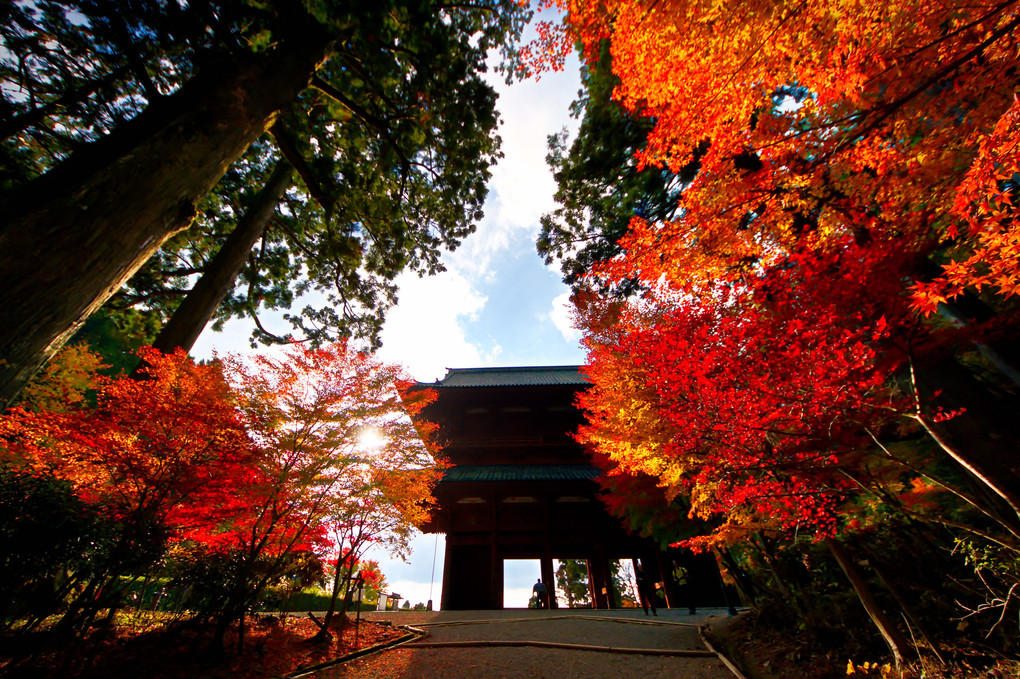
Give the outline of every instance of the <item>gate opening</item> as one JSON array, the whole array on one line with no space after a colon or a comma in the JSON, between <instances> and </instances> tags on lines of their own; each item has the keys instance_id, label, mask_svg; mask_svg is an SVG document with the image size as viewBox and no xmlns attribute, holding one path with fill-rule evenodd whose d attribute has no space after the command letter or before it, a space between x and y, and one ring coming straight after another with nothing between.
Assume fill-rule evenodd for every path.
<instances>
[{"instance_id":1,"label":"gate opening","mask_svg":"<svg viewBox=\"0 0 1020 679\"><path fill-rule=\"evenodd\" d=\"M539 559L503 559L503 608L530 608L532 603L532 589L536 582L541 576L541 567Z\"/></svg>"},{"instance_id":2,"label":"gate opening","mask_svg":"<svg viewBox=\"0 0 1020 679\"><path fill-rule=\"evenodd\" d=\"M583 559L553 559L553 566L555 577L555 588L558 605L563 608L592 608L591 593L589 583L589 573L588 562Z\"/></svg>"}]
</instances>

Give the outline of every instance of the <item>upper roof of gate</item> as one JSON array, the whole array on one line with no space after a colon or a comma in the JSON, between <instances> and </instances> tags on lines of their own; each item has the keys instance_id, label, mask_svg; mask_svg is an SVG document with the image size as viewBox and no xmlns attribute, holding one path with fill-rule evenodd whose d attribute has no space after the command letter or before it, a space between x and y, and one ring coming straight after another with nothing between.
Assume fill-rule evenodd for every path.
<instances>
[{"instance_id":1,"label":"upper roof of gate","mask_svg":"<svg viewBox=\"0 0 1020 679\"><path fill-rule=\"evenodd\" d=\"M422 383L423 386L435 387L494 387L548 385L587 385L591 383L581 371L582 367L574 365L566 366L534 366L512 367L467 368L447 369L446 377L433 383Z\"/></svg>"}]
</instances>

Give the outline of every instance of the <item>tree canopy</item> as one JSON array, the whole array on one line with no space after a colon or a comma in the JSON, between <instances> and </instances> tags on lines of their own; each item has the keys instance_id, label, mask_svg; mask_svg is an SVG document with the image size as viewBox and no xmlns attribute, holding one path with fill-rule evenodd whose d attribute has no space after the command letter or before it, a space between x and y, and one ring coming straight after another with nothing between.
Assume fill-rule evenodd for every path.
<instances>
[{"instance_id":1,"label":"tree canopy","mask_svg":"<svg viewBox=\"0 0 1020 679\"><path fill-rule=\"evenodd\" d=\"M404 391L407 382L400 369L339 342L315 349L295 346L279 356L196 365L182 350L166 355L150 348L142 349L144 379L100 376L98 359L84 347L68 347L28 391L33 398L0 417L0 531L25 553L5 560L21 584L0 610L2 627L21 624L30 630L58 611L57 631L74 637L85 633L100 611L122 607L139 579L166 578L195 618L215 621L213 643L221 646L228 627L236 621L243 644L245 612L258 605L283 578L322 579L323 565L332 566L334 599L360 565L370 584L382 582L362 560L370 544L403 554L414 526L426 521L432 505L431 492L443 466L430 449L428 426L409 419L434 396L429 390Z\"/></svg>"},{"instance_id":2,"label":"tree canopy","mask_svg":"<svg viewBox=\"0 0 1020 679\"><path fill-rule=\"evenodd\" d=\"M456 246L479 216L488 170L497 155L495 95L481 79L489 49L508 47L529 14L516 3L339 5L334 3L250 3L239 0L195 6L112 3L91 1L5 6L4 104L11 122L3 143L9 171L0 200L7 221L0 235L0 267L15 303L6 308L2 349L5 401L54 350L175 234L187 228L200 211L222 234L230 230L229 182L218 200L202 202L228 169L267 131L276 150L253 155L239 171L240 182L256 186L277 157L291 163L300 184L287 196L301 209L285 209L275 231L248 263L249 311L261 293L272 307L289 302L283 281L299 270L308 274L307 288L331 288L342 311L311 309L296 323L322 337L357 332L373 339L378 329L377 313L393 301L388 281L406 266L423 273L436 271L440 249ZM204 237L170 247L193 261L171 268L188 277L211 252ZM153 287L140 280L140 298Z\"/></svg>"},{"instance_id":3,"label":"tree canopy","mask_svg":"<svg viewBox=\"0 0 1020 679\"><path fill-rule=\"evenodd\" d=\"M559 260L573 287L593 387L579 399L589 418L578 434L603 469L612 509L646 532L697 550L745 549L768 562L772 578L812 627L818 624L812 605L783 574L778 549L808 553L805 540L819 542L846 577L898 663L910 654L904 636L880 609L846 547L874 550L884 536L925 541L919 522L949 531L934 537L996 553L997 596L1017 583L1020 476L1009 462L1018 439L1007 424L1018 403L1017 353L1011 339L1017 328L1015 223L1018 9L1015 3L799 3L768 0L750 3L612 0L596 4L562 0L563 24L546 24L527 52L526 69L556 68L575 43L584 57L583 121L568 155L562 139L553 139L550 162L557 174L560 207L544 219L540 253ZM1004 612L1009 606L999 599L981 610ZM949 558L946 569L977 563Z\"/></svg>"}]
</instances>

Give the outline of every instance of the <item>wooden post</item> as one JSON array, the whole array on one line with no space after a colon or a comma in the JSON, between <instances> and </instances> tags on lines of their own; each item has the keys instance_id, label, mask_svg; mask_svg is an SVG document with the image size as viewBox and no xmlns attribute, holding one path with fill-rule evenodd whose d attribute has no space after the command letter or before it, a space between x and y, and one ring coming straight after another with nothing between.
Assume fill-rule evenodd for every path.
<instances>
[{"instance_id":1,"label":"wooden post","mask_svg":"<svg viewBox=\"0 0 1020 679\"><path fill-rule=\"evenodd\" d=\"M452 568L452 552L454 544L454 539L448 535L446 541L444 561L443 581L441 599L441 609L445 611L450 609L450 598L452 590L450 580Z\"/></svg>"},{"instance_id":2,"label":"wooden post","mask_svg":"<svg viewBox=\"0 0 1020 679\"><path fill-rule=\"evenodd\" d=\"M502 610L504 606L503 601L503 567L502 560L499 556L498 545L497 532L494 527L490 534L490 594L489 598L490 608L494 610Z\"/></svg>"},{"instance_id":3,"label":"wooden post","mask_svg":"<svg viewBox=\"0 0 1020 679\"><path fill-rule=\"evenodd\" d=\"M554 582L554 571L552 565L552 559L547 548L540 561L541 566L542 580L546 586L547 596L547 605L550 610L558 607L556 602Z\"/></svg>"}]
</instances>

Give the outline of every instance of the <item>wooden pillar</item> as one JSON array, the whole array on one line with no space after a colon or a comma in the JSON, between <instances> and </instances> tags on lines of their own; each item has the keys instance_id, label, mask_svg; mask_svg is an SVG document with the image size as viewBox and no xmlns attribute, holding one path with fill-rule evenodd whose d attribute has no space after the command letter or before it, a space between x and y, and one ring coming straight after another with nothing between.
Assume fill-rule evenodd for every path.
<instances>
[{"instance_id":1,"label":"wooden pillar","mask_svg":"<svg viewBox=\"0 0 1020 679\"><path fill-rule=\"evenodd\" d=\"M593 559L589 558L586 561L588 576L589 595L592 607L595 609L605 608L605 605L602 597L600 579L597 572L597 568Z\"/></svg>"},{"instance_id":2,"label":"wooden pillar","mask_svg":"<svg viewBox=\"0 0 1020 679\"><path fill-rule=\"evenodd\" d=\"M498 536L500 501L499 495L493 495L489 498L490 518L490 550L489 559L490 563L489 592L488 608L495 610L503 610L503 566L498 547Z\"/></svg>"},{"instance_id":3,"label":"wooden pillar","mask_svg":"<svg viewBox=\"0 0 1020 679\"><path fill-rule=\"evenodd\" d=\"M555 582L554 572L552 564L552 559L547 548L545 552L540 560L542 579L546 586L549 608L553 609L558 607L556 599L554 582Z\"/></svg>"},{"instance_id":4,"label":"wooden pillar","mask_svg":"<svg viewBox=\"0 0 1020 679\"><path fill-rule=\"evenodd\" d=\"M445 545L444 565L442 591L441 596L441 610L450 610L450 598L452 590L450 583L451 573L452 569L451 564L452 560L451 555L454 541L448 534Z\"/></svg>"},{"instance_id":5,"label":"wooden pillar","mask_svg":"<svg viewBox=\"0 0 1020 679\"><path fill-rule=\"evenodd\" d=\"M610 579L610 574L604 548L599 544L593 557L588 560L591 586L593 591L593 605L598 609L608 609L613 607Z\"/></svg>"},{"instance_id":6,"label":"wooden pillar","mask_svg":"<svg viewBox=\"0 0 1020 679\"><path fill-rule=\"evenodd\" d=\"M493 610L502 610L504 606L503 599L503 565L498 548L498 538L497 531L493 530L490 535L490 608Z\"/></svg>"},{"instance_id":7,"label":"wooden pillar","mask_svg":"<svg viewBox=\"0 0 1020 679\"><path fill-rule=\"evenodd\" d=\"M550 532L550 506L551 498L547 496L543 496L542 501L544 525L543 536L543 553L540 561L541 567L542 579L546 586L548 601L548 605L550 610L558 608L558 604L555 589L555 575L552 563L551 543Z\"/></svg>"},{"instance_id":8,"label":"wooden pillar","mask_svg":"<svg viewBox=\"0 0 1020 679\"><path fill-rule=\"evenodd\" d=\"M620 593L613 588L613 568L610 564L610 559L604 556L602 560L606 575L606 597L609 603L609 608L614 609L620 608Z\"/></svg>"},{"instance_id":9,"label":"wooden pillar","mask_svg":"<svg viewBox=\"0 0 1020 679\"><path fill-rule=\"evenodd\" d=\"M669 578L669 573L661 568L661 550L656 546L649 544L641 551L640 560L643 566L649 581L650 593L656 600L656 606L660 606L660 601L659 596L663 597L662 601L668 606L668 602L665 598L665 592L666 582Z\"/></svg>"}]
</instances>

